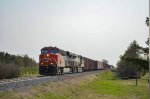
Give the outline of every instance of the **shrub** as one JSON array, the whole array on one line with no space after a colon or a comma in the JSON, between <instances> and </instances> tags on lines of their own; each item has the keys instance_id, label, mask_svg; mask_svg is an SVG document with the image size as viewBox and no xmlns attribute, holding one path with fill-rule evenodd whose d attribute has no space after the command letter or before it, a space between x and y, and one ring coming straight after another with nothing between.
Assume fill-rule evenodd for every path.
<instances>
[{"instance_id":1,"label":"shrub","mask_svg":"<svg viewBox=\"0 0 150 99\"><path fill-rule=\"evenodd\" d=\"M6 79L19 77L21 74L21 70L19 66L12 64L0 64L0 79Z\"/></svg>"}]
</instances>

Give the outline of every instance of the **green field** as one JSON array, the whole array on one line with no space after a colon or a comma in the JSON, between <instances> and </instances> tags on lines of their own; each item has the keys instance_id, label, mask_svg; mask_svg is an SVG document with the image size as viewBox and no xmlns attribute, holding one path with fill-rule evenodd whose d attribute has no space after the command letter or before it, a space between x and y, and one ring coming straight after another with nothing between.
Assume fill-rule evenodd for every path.
<instances>
[{"instance_id":1,"label":"green field","mask_svg":"<svg viewBox=\"0 0 150 99\"><path fill-rule=\"evenodd\" d=\"M99 77L99 79L95 81L91 82L93 83L88 84L88 87L87 88L92 91L93 91L99 95L99 98L101 98L105 97L107 99L111 98L112 99L148 99L148 83L146 79L142 79L138 80L138 86L135 86L135 79L129 80L122 80L117 78L115 74L115 73L110 72L106 72L106 73L101 74L103 75L98 75ZM98 99L98 97L96 98Z\"/></svg>"},{"instance_id":2,"label":"green field","mask_svg":"<svg viewBox=\"0 0 150 99\"><path fill-rule=\"evenodd\" d=\"M104 72L99 73L101 74L95 75L90 75L83 77L72 79L68 79L63 81L57 82L53 82L45 84L39 85L40 86L35 86L21 90L5 92L4 93L0 93L0 98L3 99L148 99L148 88L147 77L138 80L138 86L135 86L135 81L134 79L130 80L122 80L118 78L117 79L116 73L108 71Z\"/></svg>"}]
</instances>

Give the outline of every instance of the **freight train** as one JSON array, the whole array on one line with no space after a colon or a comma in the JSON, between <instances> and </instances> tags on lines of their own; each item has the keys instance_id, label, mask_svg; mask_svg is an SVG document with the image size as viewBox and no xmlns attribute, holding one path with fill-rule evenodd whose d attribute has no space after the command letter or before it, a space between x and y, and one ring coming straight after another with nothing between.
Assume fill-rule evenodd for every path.
<instances>
[{"instance_id":1,"label":"freight train","mask_svg":"<svg viewBox=\"0 0 150 99\"><path fill-rule=\"evenodd\" d=\"M44 75L62 74L63 74L65 68L69 69L69 72L73 73L75 72L79 72L95 70L102 69L107 69L111 67L106 63L108 62L103 61L103 62L95 60L90 59L74 53L67 51L65 51L56 47L55 47L49 46L51 47L45 47L41 49L41 54L39 56L39 74Z\"/></svg>"}]
</instances>

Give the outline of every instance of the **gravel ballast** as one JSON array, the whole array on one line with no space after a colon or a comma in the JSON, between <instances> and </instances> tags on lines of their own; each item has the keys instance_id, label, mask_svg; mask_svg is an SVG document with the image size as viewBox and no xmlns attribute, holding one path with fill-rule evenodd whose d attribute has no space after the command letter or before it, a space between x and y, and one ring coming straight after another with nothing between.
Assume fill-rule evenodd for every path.
<instances>
[{"instance_id":1,"label":"gravel ballast","mask_svg":"<svg viewBox=\"0 0 150 99\"><path fill-rule=\"evenodd\" d=\"M101 71L98 70L97 71L93 71L80 73L67 74L59 75L51 76L37 77L32 79L22 80L15 81L3 83L0 83L0 92L10 91L15 89L19 89L35 85L39 85L45 83L57 81L68 79L70 79L83 76L93 74L97 74Z\"/></svg>"}]
</instances>

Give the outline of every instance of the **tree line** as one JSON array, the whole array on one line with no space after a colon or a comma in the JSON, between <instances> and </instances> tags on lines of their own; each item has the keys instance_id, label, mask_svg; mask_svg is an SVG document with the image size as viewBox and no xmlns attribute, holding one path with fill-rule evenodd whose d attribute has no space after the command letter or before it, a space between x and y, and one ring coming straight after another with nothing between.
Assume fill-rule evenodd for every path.
<instances>
[{"instance_id":1,"label":"tree line","mask_svg":"<svg viewBox=\"0 0 150 99\"><path fill-rule=\"evenodd\" d=\"M27 68L38 67L36 61L32 58L31 58L27 55L19 56L21 55L12 55L8 53L4 52L0 52L0 79L8 78L12 78L21 76L22 75L22 71Z\"/></svg>"}]
</instances>

